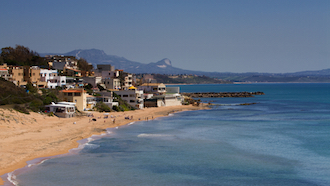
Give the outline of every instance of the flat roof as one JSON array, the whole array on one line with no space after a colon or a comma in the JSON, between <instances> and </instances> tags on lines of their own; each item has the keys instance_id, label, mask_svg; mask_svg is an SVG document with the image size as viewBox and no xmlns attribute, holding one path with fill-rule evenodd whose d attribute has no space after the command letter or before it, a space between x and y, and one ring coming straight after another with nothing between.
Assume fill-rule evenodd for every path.
<instances>
[{"instance_id":1,"label":"flat roof","mask_svg":"<svg viewBox=\"0 0 330 186\"><path fill-rule=\"evenodd\" d=\"M70 105L76 105L76 103L70 102L58 102L57 104Z\"/></svg>"},{"instance_id":2,"label":"flat roof","mask_svg":"<svg viewBox=\"0 0 330 186\"><path fill-rule=\"evenodd\" d=\"M53 104L49 105L46 105L46 107L74 107L74 105L60 104Z\"/></svg>"}]
</instances>

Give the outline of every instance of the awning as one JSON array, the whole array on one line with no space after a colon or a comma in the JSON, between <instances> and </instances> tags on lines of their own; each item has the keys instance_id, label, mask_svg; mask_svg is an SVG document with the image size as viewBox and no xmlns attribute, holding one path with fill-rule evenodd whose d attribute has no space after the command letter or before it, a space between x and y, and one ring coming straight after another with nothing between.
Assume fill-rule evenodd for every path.
<instances>
[{"instance_id":1,"label":"awning","mask_svg":"<svg viewBox=\"0 0 330 186\"><path fill-rule=\"evenodd\" d=\"M132 86L130 87L128 88L130 89L138 89L136 87Z\"/></svg>"}]
</instances>

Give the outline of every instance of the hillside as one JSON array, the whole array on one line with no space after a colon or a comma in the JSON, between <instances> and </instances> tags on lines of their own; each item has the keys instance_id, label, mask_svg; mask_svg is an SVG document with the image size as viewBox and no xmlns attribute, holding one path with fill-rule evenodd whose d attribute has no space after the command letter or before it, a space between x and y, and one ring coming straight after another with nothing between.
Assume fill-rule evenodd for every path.
<instances>
[{"instance_id":1,"label":"hillside","mask_svg":"<svg viewBox=\"0 0 330 186\"><path fill-rule=\"evenodd\" d=\"M27 93L23 88L17 87L14 83L7 81L2 78L0 78L0 105L13 104L21 104L30 102L36 98L32 95Z\"/></svg>"},{"instance_id":2,"label":"hillside","mask_svg":"<svg viewBox=\"0 0 330 186\"><path fill-rule=\"evenodd\" d=\"M44 89L42 90L42 94L38 93L38 89L32 86L32 84L27 84L27 90L29 90L29 94L24 88L18 87L13 83L9 81L7 81L2 78L0 78L0 106L4 105L8 106L8 105L16 110L28 114L30 110L31 111L37 112L45 110L44 109L44 105L48 105L52 102L57 102L58 100L57 96L58 94L58 90L54 89L47 89L49 90Z\"/></svg>"}]
</instances>

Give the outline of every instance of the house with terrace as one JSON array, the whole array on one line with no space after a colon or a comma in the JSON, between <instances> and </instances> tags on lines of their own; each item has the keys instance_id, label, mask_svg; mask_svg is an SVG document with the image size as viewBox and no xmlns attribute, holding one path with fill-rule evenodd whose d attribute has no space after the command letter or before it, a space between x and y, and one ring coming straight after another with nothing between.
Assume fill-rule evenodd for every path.
<instances>
[{"instance_id":1,"label":"house with terrace","mask_svg":"<svg viewBox=\"0 0 330 186\"><path fill-rule=\"evenodd\" d=\"M76 108L80 111L82 111L86 110L87 106L87 92L82 88L78 89L72 89L62 90L60 91L61 95L62 98L63 96L63 101L67 102L71 102L76 104Z\"/></svg>"},{"instance_id":2,"label":"house with terrace","mask_svg":"<svg viewBox=\"0 0 330 186\"><path fill-rule=\"evenodd\" d=\"M161 83L145 83L139 86L138 87L139 90L143 90L146 93L151 93L155 95L161 95L166 93L166 88L165 84Z\"/></svg>"},{"instance_id":3,"label":"house with terrace","mask_svg":"<svg viewBox=\"0 0 330 186\"><path fill-rule=\"evenodd\" d=\"M121 99L125 101L129 104L135 108L142 109L144 108L143 94L143 90L138 90L136 87L132 86L127 89L128 90L123 90L115 91L115 95L116 94L121 97Z\"/></svg>"}]
</instances>

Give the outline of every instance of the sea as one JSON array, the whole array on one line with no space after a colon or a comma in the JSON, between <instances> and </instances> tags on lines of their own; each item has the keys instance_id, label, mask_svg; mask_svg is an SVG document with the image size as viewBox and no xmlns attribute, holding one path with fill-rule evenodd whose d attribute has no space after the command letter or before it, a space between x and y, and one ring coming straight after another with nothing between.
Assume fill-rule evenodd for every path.
<instances>
[{"instance_id":1,"label":"sea","mask_svg":"<svg viewBox=\"0 0 330 186\"><path fill-rule=\"evenodd\" d=\"M69 185L84 186L144 186L148 185L161 186L330 186L330 83L275 83L259 84L227 84L179 85L181 92L253 92L260 91L266 94L245 98L202 98L202 102L211 104L209 110L186 111L170 114L169 116L147 121L140 121L116 128L109 128L105 135L90 138L83 141L80 149L63 156L48 159L37 165L10 174L12 183L23 186L65 186Z\"/></svg>"}]
</instances>

